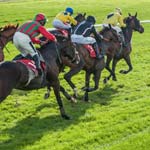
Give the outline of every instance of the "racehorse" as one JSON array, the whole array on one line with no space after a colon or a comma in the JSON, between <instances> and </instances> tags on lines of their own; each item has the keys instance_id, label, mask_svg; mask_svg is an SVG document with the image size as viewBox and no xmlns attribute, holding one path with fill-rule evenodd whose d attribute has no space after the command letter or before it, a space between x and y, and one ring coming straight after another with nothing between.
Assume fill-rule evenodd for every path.
<instances>
[{"instance_id":1,"label":"racehorse","mask_svg":"<svg viewBox=\"0 0 150 150\"><path fill-rule=\"evenodd\" d=\"M125 74L126 74L132 70L133 69L131 61L130 54L132 49L131 44L131 42L133 31L138 31L136 32L142 33L144 32L144 28L143 27L140 23L139 19L137 17L137 13L135 13L135 15L132 16L129 12L128 18L127 16L124 20L124 24L125 22L126 26L123 30L124 35L126 44L127 45L122 47L119 43L119 41L114 45L113 43L108 50L106 52L107 57L106 64L106 68L110 73L110 75L104 79L104 83L105 83L112 77L113 80L116 81L117 81L116 74L115 75L115 70L117 62L121 59L124 59L128 66L129 67L128 70L120 70L120 73ZM112 60L112 70L110 67L110 63ZM100 33L100 35L102 31L103 32L104 28ZM115 46L115 51L114 49Z\"/></svg>"},{"instance_id":2,"label":"racehorse","mask_svg":"<svg viewBox=\"0 0 150 150\"><path fill-rule=\"evenodd\" d=\"M60 72L63 65L63 58L69 57L67 58L71 60L74 58L74 51L72 45L72 43L67 41L65 43L64 39L63 42L58 44L57 48L56 49L56 44L54 42L48 43L40 48L39 50L45 61L46 67L46 68L42 76L38 76L29 82L29 80L33 74L33 72L23 63L17 60L15 61L7 61L0 64L0 102L1 102L11 93L12 89L30 90L37 89L47 86L48 90L51 86L53 88L59 107L61 115L63 118L68 119L70 118L65 112L63 105L62 100L60 96L60 92L61 90L66 97L66 98L71 99L73 98L65 91L65 89L60 85L59 81L58 76ZM58 59L58 51L60 51L59 54L62 59L61 63Z\"/></svg>"},{"instance_id":3,"label":"racehorse","mask_svg":"<svg viewBox=\"0 0 150 150\"><path fill-rule=\"evenodd\" d=\"M16 32L16 28L17 29L19 24L15 25L7 25L3 27L0 28L0 62L4 60L4 56L3 49L8 42L11 41L12 41L14 33Z\"/></svg>"},{"instance_id":4,"label":"racehorse","mask_svg":"<svg viewBox=\"0 0 150 150\"><path fill-rule=\"evenodd\" d=\"M72 76L73 76L82 70L85 70L86 73L85 78L85 87L83 88L85 91L84 96L84 100L87 101L89 100L88 96L88 92L91 92L98 89L99 85L99 82L101 75L102 70L105 68L105 63L104 59L99 60L95 59L97 58L91 57L91 55L87 49L87 45L77 44L75 44L76 46L77 51L79 52L80 60L79 64L73 65L75 66L71 68L69 72L64 75L65 80L66 80L73 90L74 92L74 96L77 97L77 89L73 82L71 80ZM107 29L106 27L102 33L101 31L101 34L102 40L96 39L99 46L100 53L102 51L108 51L109 48L112 43L114 46L114 51L115 49L115 44L118 40L118 37L115 31L111 30L113 29L109 27ZM90 87L90 77L92 73L94 75L93 79L95 84L93 88Z\"/></svg>"}]
</instances>

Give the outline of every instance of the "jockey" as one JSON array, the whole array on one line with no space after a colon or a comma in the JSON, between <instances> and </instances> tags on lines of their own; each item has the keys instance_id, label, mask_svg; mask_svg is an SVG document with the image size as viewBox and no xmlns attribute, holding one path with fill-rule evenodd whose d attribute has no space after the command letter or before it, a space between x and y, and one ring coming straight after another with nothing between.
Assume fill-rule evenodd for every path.
<instances>
[{"instance_id":1,"label":"jockey","mask_svg":"<svg viewBox=\"0 0 150 150\"><path fill-rule=\"evenodd\" d=\"M123 19L122 12L120 8L115 8L115 11L112 13L108 14L103 22L103 27L108 27L109 23L113 29L116 30L117 33L121 39L121 44L122 42L125 46L125 41L124 36L122 30L125 26L126 28L126 25L123 21Z\"/></svg>"},{"instance_id":2,"label":"jockey","mask_svg":"<svg viewBox=\"0 0 150 150\"><path fill-rule=\"evenodd\" d=\"M25 57L28 55L30 55L33 59L37 68L39 75L42 73L40 65L40 61L38 53L33 43L36 44L44 45L47 42L41 41L37 38L34 37L39 36L37 35L41 34L49 40L52 41L56 42L57 41L54 35L48 32L44 26L47 20L46 19L45 15L41 13L40 13L35 16L35 18L31 21L29 21L25 23L19 27L14 35L13 40L14 44L19 51L20 51L22 56Z\"/></svg>"},{"instance_id":3,"label":"jockey","mask_svg":"<svg viewBox=\"0 0 150 150\"><path fill-rule=\"evenodd\" d=\"M71 31L71 24L76 25L77 25L77 21L72 17L73 13L73 9L71 7L67 7L65 11L64 12L60 12L60 13L56 15L55 19L54 19L52 24L53 24L54 27L59 29L63 29L67 30L70 35Z\"/></svg>"},{"instance_id":4,"label":"jockey","mask_svg":"<svg viewBox=\"0 0 150 150\"><path fill-rule=\"evenodd\" d=\"M78 24L75 30L74 29L72 36L71 34L71 38L72 42L82 44L92 44L92 46L93 46L96 53L96 58L98 59L102 59L104 56L100 54L99 49L99 48L95 39L101 40L101 38L97 33L95 28L94 25L96 22L95 17L91 16L88 16L86 20L81 22L79 25ZM92 33L95 37L96 38L92 37L90 36Z\"/></svg>"}]
</instances>

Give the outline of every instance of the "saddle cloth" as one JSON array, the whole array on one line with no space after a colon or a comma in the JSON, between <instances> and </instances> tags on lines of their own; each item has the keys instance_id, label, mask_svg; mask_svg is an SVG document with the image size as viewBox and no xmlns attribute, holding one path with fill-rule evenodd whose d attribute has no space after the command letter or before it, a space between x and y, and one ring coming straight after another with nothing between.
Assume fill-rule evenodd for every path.
<instances>
[{"instance_id":1,"label":"saddle cloth","mask_svg":"<svg viewBox=\"0 0 150 150\"><path fill-rule=\"evenodd\" d=\"M37 69L34 61L29 59L24 58L22 59L16 60L16 62L20 62L24 64L30 69L34 72L36 73L37 71ZM40 64L43 71L45 71L46 67L45 62L42 62L41 60Z\"/></svg>"},{"instance_id":2,"label":"saddle cloth","mask_svg":"<svg viewBox=\"0 0 150 150\"><path fill-rule=\"evenodd\" d=\"M96 56L96 54L92 46L88 44L84 44L83 47L84 45L84 49L85 47L88 51L90 55L90 57L95 58Z\"/></svg>"}]
</instances>

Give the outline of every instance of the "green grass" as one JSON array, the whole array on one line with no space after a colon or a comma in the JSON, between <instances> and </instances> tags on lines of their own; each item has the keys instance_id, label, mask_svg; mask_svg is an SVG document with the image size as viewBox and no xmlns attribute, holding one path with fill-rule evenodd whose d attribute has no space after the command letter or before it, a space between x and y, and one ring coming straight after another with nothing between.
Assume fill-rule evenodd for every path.
<instances>
[{"instance_id":1,"label":"green grass","mask_svg":"<svg viewBox=\"0 0 150 150\"><path fill-rule=\"evenodd\" d=\"M103 71L100 83L100 88L96 91L89 94L91 102L87 103L82 102L83 93L80 89L78 103L74 105L71 104L62 96L66 112L73 118L69 121L63 120L60 116L55 97L52 91L49 100L44 100L43 96L46 90L45 88L43 89L26 92L24 91L14 90L3 103L0 104L0 150L149 150L150 144L150 72L150 64L149 60L150 53L150 49L149 45L150 41L150 24L143 24L145 30L144 34L134 33L132 41L133 50L131 55L133 67L133 71L127 75L123 75L119 74L119 70L128 67L122 59L117 66L116 72L118 79L117 83L111 80L106 86L101 82L108 74L106 70ZM128 12L135 14L137 11L139 20L145 20L150 19L150 2L147 0L134 0L130 1L124 0L109 0L105 1L99 0L75 0L59 0L14 0L6 2L0 2L0 26L3 26L9 23L22 23L27 20L32 19L35 14L39 12L44 12L48 18L49 21L46 27L52 27L51 22L57 12L64 10L66 6L74 7L75 13L80 12L85 12L90 15L92 14L96 16L97 24L101 23L106 14L113 10L116 7L121 7L125 16L127 16ZM12 59L18 52L14 46L10 43L6 46L10 51L10 55L5 49L6 60ZM83 86L84 80L84 72L80 72L73 80L79 89ZM63 86L67 89L69 93L72 93L71 89L63 79L63 74L61 74L60 79Z\"/></svg>"}]
</instances>

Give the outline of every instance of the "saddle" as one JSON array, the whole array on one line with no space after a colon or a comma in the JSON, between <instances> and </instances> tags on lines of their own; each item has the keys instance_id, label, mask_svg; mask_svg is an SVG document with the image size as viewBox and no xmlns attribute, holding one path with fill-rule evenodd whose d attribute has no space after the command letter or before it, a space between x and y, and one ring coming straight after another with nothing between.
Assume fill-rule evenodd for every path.
<instances>
[{"instance_id":1,"label":"saddle","mask_svg":"<svg viewBox=\"0 0 150 150\"><path fill-rule=\"evenodd\" d=\"M84 44L84 46L83 44L84 48L86 48L89 53L91 58L96 58L96 54L95 51L92 46L88 44Z\"/></svg>"},{"instance_id":2,"label":"saddle","mask_svg":"<svg viewBox=\"0 0 150 150\"><path fill-rule=\"evenodd\" d=\"M42 71L42 75L40 77L38 74L38 70L37 69L34 61L30 59L24 58L20 58L22 59L13 59L13 61L22 63L23 64L27 67L28 71L28 80L25 86L28 86L26 85L30 84L31 81L36 78L41 78L42 80L43 76L45 76L46 67L45 62L43 62L41 61L40 63Z\"/></svg>"},{"instance_id":3,"label":"saddle","mask_svg":"<svg viewBox=\"0 0 150 150\"><path fill-rule=\"evenodd\" d=\"M24 57L20 54L16 56L14 57L16 58L13 58L14 63L15 62L19 62L23 64L27 67L29 74L29 78L35 79L33 78L38 77L38 71L36 67L35 62L33 61L31 56L29 55L28 55L25 57ZM40 76L43 76L45 74L46 70L46 65L44 61L44 60L40 54L39 57L40 55L39 59L40 57L40 63L42 71L42 75Z\"/></svg>"},{"instance_id":4,"label":"saddle","mask_svg":"<svg viewBox=\"0 0 150 150\"><path fill-rule=\"evenodd\" d=\"M33 60L28 59L24 58L21 59L16 60L16 62L18 62L22 63L28 67L30 69L36 74L37 77L38 73L38 70L37 72L36 66Z\"/></svg>"}]
</instances>

